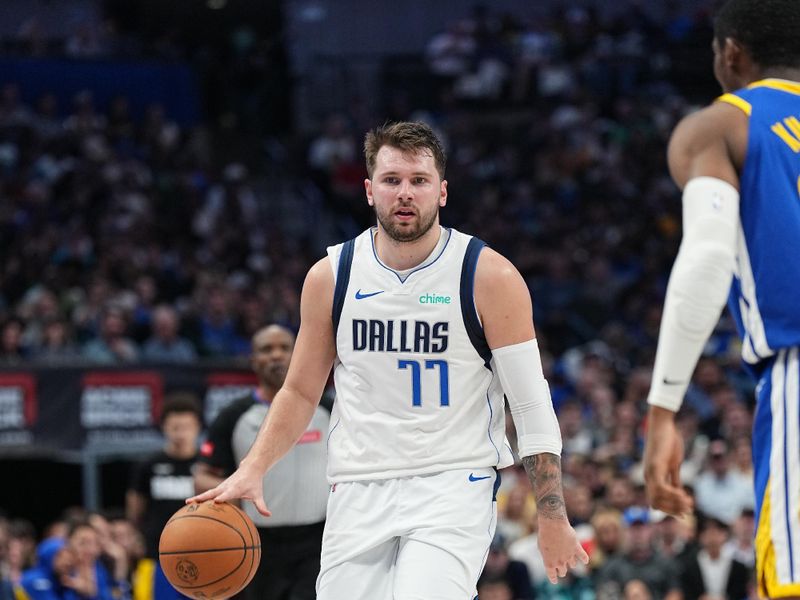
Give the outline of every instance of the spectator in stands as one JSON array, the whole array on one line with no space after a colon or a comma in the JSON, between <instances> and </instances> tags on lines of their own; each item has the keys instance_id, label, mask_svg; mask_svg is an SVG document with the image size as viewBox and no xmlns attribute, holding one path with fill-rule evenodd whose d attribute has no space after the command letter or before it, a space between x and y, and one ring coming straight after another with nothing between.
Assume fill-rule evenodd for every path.
<instances>
[{"instance_id":1,"label":"spectator in stands","mask_svg":"<svg viewBox=\"0 0 800 600\"><path fill-rule=\"evenodd\" d=\"M102 551L100 535L88 519L75 521L69 524L69 528L66 539L68 548L74 557L74 562L72 567L66 575L61 577L61 584L83 597L98 600L130 600L131 596L127 581L115 579L114 574L108 571L101 561Z\"/></svg>"},{"instance_id":2,"label":"spectator in stands","mask_svg":"<svg viewBox=\"0 0 800 600\"><path fill-rule=\"evenodd\" d=\"M43 324L47 321L61 317L61 313L57 297L53 291L43 286L36 286L25 294L18 308L18 316L25 321L25 327L23 335L23 345L28 348L34 349L41 343Z\"/></svg>"},{"instance_id":3,"label":"spectator in stands","mask_svg":"<svg viewBox=\"0 0 800 600\"><path fill-rule=\"evenodd\" d=\"M516 600L513 594L513 590L507 580L502 577L481 577L477 585L478 597L483 600Z\"/></svg>"},{"instance_id":4,"label":"spectator in stands","mask_svg":"<svg viewBox=\"0 0 800 600\"><path fill-rule=\"evenodd\" d=\"M731 468L728 444L723 440L719 439L711 442L708 449L706 469L697 478L694 487L697 509L707 516L717 518L730 526L744 509L752 509L754 505L754 494L751 481L741 474Z\"/></svg>"},{"instance_id":5,"label":"spectator in stands","mask_svg":"<svg viewBox=\"0 0 800 600\"><path fill-rule=\"evenodd\" d=\"M22 574L25 570L34 566L36 559L36 532L32 523L25 519L15 519L9 522L6 566L9 579L15 585L20 583Z\"/></svg>"},{"instance_id":6,"label":"spectator in stands","mask_svg":"<svg viewBox=\"0 0 800 600\"><path fill-rule=\"evenodd\" d=\"M133 523L122 514L113 513L109 516L110 532L112 541L124 549L128 568L128 581L131 591L136 581L147 576L147 570L151 563L146 564L143 560L145 556L145 546L143 534ZM140 598L136 600L148 600Z\"/></svg>"},{"instance_id":7,"label":"spectator in stands","mask_svg":"<svg viewBox=\"0 0 800 600\"><path fill-rule=\"evenodd\" d=\"M24 322L20 319L15 317L11 317L4 322L0 328L0 363L12 365L23 363L29 351L24 347L22 337L24 326Z\"/></svg>"},{"instance_id":8,"label":"spectator in stands","mask_svg":"<svg viewBox=\"0 0 800 600\"><path fill-rule=\"evenodd\" d=\"M686 557L681 566L680 586L684 600L697 600L711 598L720 598L743 599L749 597L749 584L752 572L747 566L735 559L726 545L730 535L730 528L725 522L713 517L700 515L698 525L700 549Z\"/></svg>"},{"instance_id":9,"label":"spectator in stands","mask_svg":"<svg viewBox=\"0 0 800 600\"><path fill-rule=\"evenodd\" d=\"M20 99L20 91L19 86L15 83L9 82L4 84L0 93L0 125L7 127L17 127L26 125L31 119L31 110L23 104Z\"/></svg>"},{"instance_id":10,"label":"spectator in stands","mask_svg":"<svg viewBox=\"0 0 800 600\"><path fill-rule=\"evenodd\" d=\"M537 510L530 486L520 480L520 484L510 489L503 499L502 505L498 502L498 514L497 531L501 533L509 544L528 534L532 514Z\"/></svg>"},{"instance_id":11,"label":"spectator in stands","mask_svg":"<svg viewBox=\"0 0 800 600\"><path fill-rule=\"evenodd\" d=\"M512 591L512 599L517 600L532 600L535 596L528 571L525 563L510 559L505 538L500 534L496 533L491 543L483 573L478 583L478 588L481 588L481 581L485 579L493 580L500 579L506 582Z\"/></svg>"},{"instance_id":12,"label":"spectator in stands","mask_svg":"<svg viewBox=\"0 0 800 600\"><path fill-rule=\"evenodd\" d=\"M596 511L592 518L591 523L594 533L594 546L590 555L589 567L593 571L598 571L609 559L622 555L624 540L624 527L621 513L615 509L605 508Z\"/></svg>"},{"instance_id":13,"label":"spectator in stands","mask_svg":"<svg viewBox=\"0 0 800 600\"><path fill-rule=\"evenodd\" d=\"M563 443L563 451L565 455L572 454L578 454L587 455L591 454L593 442L593 437L592 432L588 425L584 420L583 408L581 403L575 400L564 402L558 412L558 417Z\"/></svg>"},{"instance_id":14,"label":"spectator in stands","mask_svg":"<svg viewBox=\"0 0 800 600\"><path fill-rule=\"evenodd\" d=\"M323 131L309 144L308 163L312 170L330 178L339 164L353 161L357 158L358 150L356 141L349 129L346 117L341 114L331 114L326 118Z\"/></svg>"},{"instance_id":15,"label":"spectator in stands","mask_svg":"<svg viewBox=\"0 0 800 600\"><path fill-rule=\"evenodd\" d=\"M134 566L144 557L145 549L143 534L136 527L131 520L125 517L121 514L116 514L109 517L111 538L126 551L129 564Z\"/></svg>"},{"instance_id":16,"label":"spectator in stands","mask_svg":"<svg viewBox=\"0 0 800 600\"><path fill-rule=\"evenodd\" d=\"M721 436L730 442L743 438L750 439L752 435L753 417L750 411L743 402L735 402L728 407L722 414L722 420L720 428L720 432Z\"/></svg>"},{"instance_id":17,"label":"spectator in stands","mask_svg":"<svg viewBox=\"0 0 800 600\"><path fill-rule=\"evenodd\" d=\"M695 410L688 406L683 406L676 416L676 425L684 443L686 460L682 463L680 470L681 480L687 484L692 484L704 466L708 449L709 440L707 436L700 431L700 423L699 418Z\"/></svg>"},{"instance_id":18,"label":"spectator in stands","mask_svg":"<svg viewBox=\"0 0 800 600\"><path fill-rule=\"evenodd\" d=\"M248 345L244 338L239 334L232 309L231 290L214 283L208 291L205 300L205 309L199 319L201 355L212 357L223 358L245 355L248 349Z\"/></svg>"},{"instance_id":19,"label":"spectator in stands","mask_svg":"<svg viewBox=\"0 0 800 600\"><path fill-rule=\"evenodd\" d=\"M753 475L752 448L751 440L750 436L744 435L740 435L731 439L731 465L733 470L749 480L752 480Z\"/></svg>"},{"instance_id":20,"label":"spectator in stands","mask_svg":"<svg viewBox=\"0 0 800 600\"><path fill-rule=\"evenodd\" d=\"M76 597L92 600L131 600L126 582L116 582L100 561L101 549L97 533L88 520L79 520L71 523L66 538L55 537L47 539L38 546L37 552L38 560L37 567L25 571L22 578L21 587L30 600L69 600Z\"/></svg>"},{"instance_id":21,"label":"spectator in stands","mask_svg":"<svg viewBox=\"0 0 800 600\"><path fill-rule=\"evenodd\" d=\"M658 552L664 556L680 561L684 556L693 552L695 544L696 525L693 518L688 515L679 519L671 515L665 514L655 525L654 544Z\"/></svg>"},{"instance_id":22,"label":"spectator in stands","mask_svg":"<svg viewBox=\"0 0 800 600\"><path fill-rule=\"evenodd\" d=\"M623 590L623 594L622 596L624 600L653 600L655 597L645 582L639 579L632 579L625 584Z\"/></svg>"},{"instance_id":23,"label":"spectator in stands","mask_svg":"<svg viewBox=\"0 0 800 600\"><path fill-rule=\"evenodd\" d=\"M153 600L170 600L182 597L167 581L158 561L158 543L162 529L170 517L184 505L184 500L195 492L191 468L197 456L197 444L202 424L201 414L198 401L192 393L176 392L165 397L161 418L161 427L165 440L163 450L135 465L126 495L126 517L143 530L146 546L145 557L151 564L147 571L152 574L150 579L137 582L145 589L153 589ZM134 596L139 598L140 591L135 588Z\"/></svg>"},{"instance_id":24,"label":"spectator in stands","mask_svg":"<svg viewBox=\"0 0 800 600\"><path fill-rule=\"evenodd\" d=\"M41 340L38 346L33 349L32 356L38 362L53 364L76 361L81 358L81 350L73 340L69 323L64 318L54 318L45 321L43 324Z\"/></svg>"},{"instance_id":25,"label":"spectator in stands","mask_svg":"<svg viewBox=\"0 0 800 600\"><path fill-rule=\"evenodd\" d=\"M678 564L672 559L661 555L654 547L653 538L654 532L649 509L638 506L633 506L624 512L624 520L628 527L628 547L623 554L611 557L595 572L595 580L598 590L606 588L608 583L624 586L634 580L640 580L645 583L652 597L670 600L679 598L678 575Z\"/></svg>"},{"instance_id":26,"label":"spectator in stands","mask_svg":"<svg viewBox=\"0 0 800 600\"><path fill-rule=\"evenodd\" d=\"M102 312L100 318L100 331L98 337L89 341L84 347L83 355L88 361L107 364L117 364L135 362L139 357L139 350L134 341L127 336L127 320L124 310L117 306L109 305Z\"/></svg>"},{"instance_id":27,"label":"spectator in stands","mask_svg":"<svg viewBox=\"0 0 800 600\"><path fill-rule=\"evenodd\" d=\"M47 538L37 548L37 562L35 567L26 570L22 576L20 583L20 588L24 593L25 597L31 600L66 600L67 588L65 581L75 564L75 556L67 546L65 538Z\"/></svg>"},{"instance_id":28,"label":"spectator in stands","mask_svg":"<svg viewBox=\"0 0 800 600\"><path fill-rule=\"evenodd\" d=\"M746 508L736 520L731 528L732 534L727 544L727 549L732 555L734 559L750 568L755 567L755 524L754 511Z\"/></svg>"},{"instance_id":29,"label":"spectator in stands","mask_svg":"<svg viewBox=\"0 0 800 600\"><path fill-rule=\"evenodd\" d=\"M88 515L87 520L96 532L100 548L100 561L105 567L115 582L119 593L126 596L130 596L131 588L130 584L132 568L126 549L114 539L112 535L110 522L105 516L97 512L93 512Z\"/></svg>"},{"instance_id":30,"label":"spectator in stands","mask_svg":"<svg viewBox=\"0 0 800 600\"><path fill-rule=\"evenodd\" d=\"M594 502L589 488L581 482L570 482L564 485L564 498L567 512L570 516L570 520L576 530L580 539L579 525L584 532L588 529L585 527L589 522L594 511Z\"/></svg>"},{"instance_id":31,"label":"spectator in stands","mask_svg":"<svg viewBox=\"0 0 800 600\"><path fill-rule=\"evenodd\" d=\"M527 534L508 544L508 554L511 559L522 562L526 565L531 580L531 584L536 590L542 584L547 582L547 573L538 543L538 519L535 509L528 512L528 521Z\"/></svg>"},{"instance_id":32,"label":"spectator in stands","mask_svg":"<svg viewBox=\"0 0 800 600\"><path fill-rule=\"evenodd\" d=\"M196 359L196 352L192 343L179 335L180 324L178 312L171 305L161 304L154 309L152 315L152 334L143 345L142 358L148 361L166 363L189 363Z\"/></svg>"},{"instance_id":33,"label":"spectator in stands","mask_svg":"<svg viewBox=\"0 0 800 600\"><path fill-rule=\"evenodd\" d=\"M712 398L713 391L724 383L724 374L718 362L711 356L703 356L699 360L692 379L686 394L686 403L697 412L703 422L715 416L714 405Z\"/></svg>"},{"instance_id":34,"label":"spectator in stands","mask_svg":"<svg viewBox=\"0 0 800 600\"><path fill-rule=\"evenodd\" d=\"M634 486L632 481L624 474L620 473L611 480L608 485L605 496L605 502L611 507L617 510L621 514L625 512L633 503L634 499Z\"/></svg>"}]
</instances>

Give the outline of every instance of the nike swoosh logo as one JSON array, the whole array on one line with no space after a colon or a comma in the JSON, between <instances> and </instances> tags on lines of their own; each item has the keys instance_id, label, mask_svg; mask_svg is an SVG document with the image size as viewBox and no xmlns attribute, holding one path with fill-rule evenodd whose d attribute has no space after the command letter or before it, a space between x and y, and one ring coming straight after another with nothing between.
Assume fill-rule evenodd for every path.
<instances>
[{"instance_id":1,"label":"nike swoosh logo","mask_svg":"<svg viewBox=\"0 0 800 600\"><path fill-rule=\"evenodd\" d=\"M488 479L492 476L487 476L477 477L472 473L471 472L468 479L472 482L482 480Z\"/></svg>"},{"instance_id":2,"label":"nike swoosh logo","mask_svg":"<svg viewBox=\"0 0 800 600\"><path fill-rule=\"evenodd\" d=\"M384 292L384 290L380 290L375 292L367 293L361 293L361 292L360 288L355 294L355 298L358 300L367 298L380 294Z\"/></svg>"},{"instance_id":3,"label":"nike swoosh logo","mask_svg":"<svg viewBox=\"0 0 800 600\"><path fill-rule=\"evenodd\" d=\"M666 378L663 378L663 384L668 385L681 385L685 383L686 382L675 380L670 380Z\"/></svg>"}]
</instances>

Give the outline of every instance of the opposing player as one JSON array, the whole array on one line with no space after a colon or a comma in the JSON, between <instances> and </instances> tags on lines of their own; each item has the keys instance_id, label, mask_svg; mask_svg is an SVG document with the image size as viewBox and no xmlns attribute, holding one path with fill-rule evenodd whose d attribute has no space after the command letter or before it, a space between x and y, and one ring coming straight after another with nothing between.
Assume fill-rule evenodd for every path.
<instances>
[{"instance_id":1,"label":"opposing player","mask_svg":"<svg viewBox=\"0 0 800 600\"><path fill-rule=\"evenodd\" d=\"M431 128L419 123L396 123L369 132L365 144L367 166L366 195L379 223L349 242L330 248L329 256L312 267L305 281L301 303L301 326L287 378L254 444L236 472L214 489L188 500L249 498L263 514L270 514L262 498L261 478L304 432L333 364L337 397L330 423L328 476L331 486L317 589L319 600L358 599L472 599L496 525L495 492L499 483L497 469L510 465L513 457L504 441L504 392L508 398L519 436L519 451L531 479L538 504L539 539L548 575L553 582L579 560L588 561L567 519L561 488L561 440L536 342L529 291L515 267L477 239L439 225L439 210L448 199L444 153Z\"/></svg>"},{"instance_id":2,"label":"opposing player","mask_svg":"<svg viewBox=\"0 0 800 600\"><path fill-rule=\"evenodd\" d=\"M648 495L653 506L674 514L689 511L692 505L678 478L684 451L674 421L696 362L730 292L730 306L743 338L742 356L759 378L753 443L757 508L757 568L760 593L771 598L800 597L800 403L798 351L800 340L800 264L795 251L800 235L800 4L795 0L729 0L716 15L714 43L714 72L725 93L714 104L683 119L674 131L667 154L673 178L683 190L683 241L670 276L650 394L645 466Z\"/></svg>"}]
</instances>

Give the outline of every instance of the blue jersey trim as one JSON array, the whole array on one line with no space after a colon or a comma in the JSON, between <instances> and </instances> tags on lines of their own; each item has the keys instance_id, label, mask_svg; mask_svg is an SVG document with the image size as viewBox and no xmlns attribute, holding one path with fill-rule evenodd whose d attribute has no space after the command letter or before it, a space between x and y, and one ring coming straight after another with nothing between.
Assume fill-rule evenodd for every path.
<instances>
[{"instance_id":1,"label":"blue jersey trim","mask_svg":"<svg viewBox=\"0 0 800 600\"><path fill-rule=\"evenodd\" d=\"M772 372L777 362L777 358L773 357L764 361L764 369L760 376L756 391L756 398L757 402L754 416L753 435L753 440L758 442L753 444L753 465L755 473L754 481L756 506L755 515L756 523L759 522L761 511L770 474L770 450L772 446L772 422L773 418L771 400L773 392L772 383ZM777 479L772 482L773 488L777 483Z\"/></svg>"},{"instance_id":2,"label":"blue jersey trim","mask_svg":"<svg viewBox=\"0 0 800 600\"><path fill-rule=\"evenodd\" d=\"M467 334L473 346L483 360L487 369L491 360L491 351L486 340L477 312L474 301L474 284L477 262L481 251L486 243L477 238L473 237L468 244L463 260L460 284L460 297L462 317Z\"/></svg>"},{"instance_id":3,"label":"blue jersey trim","mask_svg":"<svg viewBox=\"0 0 800 600\"><path fill-rule=\"evenodd\" d=\"M500 454L499 450L497 446L493 440L491 433L491 429L493 418L493 410L491 404L491 400L488 392L494 379L494 372L493 374L488 387L486 393L487 404L489 408L490 414L489 425L488 423L487 431L488 437L497 454L497 461L499 465L500 459Z\"/></svg>"},{"instance_id":4,"label":"blue jersey trim","mask_svg":"<svg viewBox=\"0 0 800 600\"><path fill-rule=\"evenodd\" d=\"M349 282L354 251L355 239L351 239L343 244L342 250L340 254L333 301L332 315L334 336L337 331Z\"/></svg>"},{"instance_id":5,"label":"blue jersey trim","mask_svg":"<svg viewBox=\"0 0 800 600\"><path fill-rule=\"evenodd\" d=\"M451 228L444 228L448 235L447 239L440 253L429 263L414 269L408 273L404 278L396 271L385 265L378 256L375 246L374 237L370 230L370 239L372 247L373 255L378 265L385 269L397 277L401 284L404 284L410 276L429 267L437 262L444 253L447 248L452 237L452 232Z\"/></svg>"},{"instance_id":6,"label":"blue jersey trim","mask_svg":"<svg viewBox=\"0 0 800 600\"><path fill-rule=\"evenodd\" d=\"M339 426L341 419L338 419L334 426L330 429L326 442L326 451L328 450L331 436L335 429Z\"/></svg>"},{"instance_id":7,"label":"blue jersey trim","mask_svg":"<svg viewBox=\"0 0 800 600\"><path fill-rule=\"evenodd\" d=\"M788 424L784 422L783 431L784 436L783 443L784 479L785 508L786 507L785 513L789 553L790 581L795 581L793 550L791 521L790 520L791 509L789 483L790 474L788 466L788 455L789 451L788 438ZM789 355L792 350L786 350L783 357L784 367L783 402L784 420L788 414L787 409L787 387L789 375Z\"/></svg>"}]
</instances>

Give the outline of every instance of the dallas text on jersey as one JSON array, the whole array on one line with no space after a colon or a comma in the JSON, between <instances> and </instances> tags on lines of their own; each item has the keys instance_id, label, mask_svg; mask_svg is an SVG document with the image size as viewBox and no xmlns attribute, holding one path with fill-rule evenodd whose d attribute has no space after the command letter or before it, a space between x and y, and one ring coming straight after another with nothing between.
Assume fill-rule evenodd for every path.
<instances>
[{"instance_id":1,"label":"dallas text on jersey","mask_svg":"<svg viewBox=\"0 0 800 600\"><path fill-rule=\"evenodd\" d=\"M389 320L385 321L373 319L368 320L354 319L352 325L354 351L387 352L440 353L446 352L448 345L448 322L440 322L430 323L423 321Z\"/></svg>"}]
</instances>

